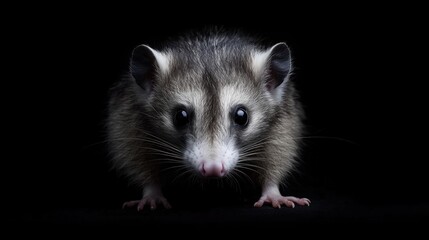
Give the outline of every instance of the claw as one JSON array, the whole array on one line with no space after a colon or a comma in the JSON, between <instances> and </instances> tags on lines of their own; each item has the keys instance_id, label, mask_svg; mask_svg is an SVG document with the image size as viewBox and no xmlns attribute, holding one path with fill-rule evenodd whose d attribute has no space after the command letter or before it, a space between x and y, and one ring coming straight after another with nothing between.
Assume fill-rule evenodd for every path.
<instances>
[{"instance_id":1,"label":"claw","mask_svg":"<svg viewBox=\"0 0 429 240\"><path fill-rule=\"evenodd\" d=\"M284 196L273 194L275 195L263 195L256 203L255 201L254 207L260 207L265 203L271 203L272 207L277 208L281 208L281 204L291 208L295 208L296 204L303 206L306 205L306 206L310 206L311 201L309 199L305 198L298 198L291 196Z\"/></svg>"},{"instance_id":2,"label":"claw","mask_svg":"<svg viewBox=\"0 0 429 240\"><path fill-rule=\"evenodd\" d=\"M122 205L122 209L123 208L133 207L137 205L137 211L143 211L144 207L148 205L149 205L151 210L155 210L157 209L157 205L162 204L162 206L166 209L171 209L171 206L165 198L161 197L144 197L143 199L139 200L130 201L126 202Z\"/></svg>"}]
</instances>

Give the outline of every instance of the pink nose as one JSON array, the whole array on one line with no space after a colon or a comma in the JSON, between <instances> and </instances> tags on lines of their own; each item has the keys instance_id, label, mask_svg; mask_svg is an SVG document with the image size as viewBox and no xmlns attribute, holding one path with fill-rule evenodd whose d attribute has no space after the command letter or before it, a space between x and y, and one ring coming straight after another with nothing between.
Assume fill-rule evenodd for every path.
<instances>
[{"instance_id":1,"label":"pink nose","mask_svg":"<svg viewBox=\"0 0 429 240\"><path fill-rule=\"evenodd\" d=\"M223 164L224 163L211 161L209 162L204 162L200 167L200 171L203 176L208 177L220 177L224 176L226 172Z\"/></svg>"}]
</instances>

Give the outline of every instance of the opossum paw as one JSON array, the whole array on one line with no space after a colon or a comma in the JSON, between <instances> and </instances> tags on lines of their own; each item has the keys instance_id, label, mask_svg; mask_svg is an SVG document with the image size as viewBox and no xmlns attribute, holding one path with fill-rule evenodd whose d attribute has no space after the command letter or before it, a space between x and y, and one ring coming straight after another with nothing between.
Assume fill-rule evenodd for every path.
<instances>
[{"instance_id":1,"label":"opossum paw","mask_svg":"<svg viewBox=\"0 0 429 240\"><path fill-rule=\"evenodd\" d=\"M256 207L261 207L266 203L271 203L271 205L275 208L281 208L282 204L288 207L294 208L296 203L297 204L303 206L310 206L311 201L309 199L305 198L298 198L291 196L271 195L264 195L253 205Z\"/></svg>"},{"instance_id":2,"label":"opossum paw","mask_svg":"<svg viewBox=\"0 0 429 240\"><path fill-rule=\"evenodd\" d=\"M155 196L157 197L145 197L140 200L129 201L124 203L122 207L123 208L133 207L137 206L137 211L141 211L143 210L145 206L149 206L151 210L153 210L157 209L157 207L161 205L166 209L171 209L171 206L165 197Z\"/></svg>"}]
</instances>

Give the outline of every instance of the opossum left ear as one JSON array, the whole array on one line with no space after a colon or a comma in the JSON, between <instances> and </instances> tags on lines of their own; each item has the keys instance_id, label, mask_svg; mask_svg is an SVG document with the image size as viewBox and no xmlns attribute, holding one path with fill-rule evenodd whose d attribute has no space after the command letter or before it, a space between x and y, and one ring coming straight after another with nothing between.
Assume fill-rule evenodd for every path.
<instances>
[{"instance_id":1,"label":"opossum left ear","mask_svg":"<svg viewBox=\"0 0 429 240\"><path fill-rule=\"evenodd\" d=\"M270 51L269 56L267 60L266 69L265 83L268 90L272 92L281 85L284 85L289 75L291 68L291 62L290 51L288 47L285 43L278 43L272 47L269 51Z\"/></svg>"},{"instance_id":2,"label":"opossum left ear","mask_svg":"<svg viewBox=\"0 0 429 240\"><path fill-rule=\"evenodd\" d=\"M281 101L286 84L292 68L291 61L290 51L287 45L283 42L275 45L269 49L263 52L255 52L252 56L252 68L256 77L262 81L264 87L272 96L277 102Z\"/></svg>"}]
</instances>

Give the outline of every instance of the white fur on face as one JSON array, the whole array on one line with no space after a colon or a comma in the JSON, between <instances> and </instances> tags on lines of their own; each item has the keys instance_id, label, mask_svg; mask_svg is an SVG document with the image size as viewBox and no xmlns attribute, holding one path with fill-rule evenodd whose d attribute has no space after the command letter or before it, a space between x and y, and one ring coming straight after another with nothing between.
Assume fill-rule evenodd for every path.
<instances>
[{"instance_id":1,"label":"white fur on face","mask_svg":"<svg viewBox=\"0 0 429 240\"><path fill-rule=\"evenodd\" d=\"M224 168L227 172L232 170L235 166L238 160L239 154L236 148L234 141L225 139L220 141L211 142L207 137L202 139L189 139L187 145L188 143L188 149L186 149L184 153L184 157L192 166L196 171L200 171L200 167L203 163L206 164L210 162L215 162L223 165Z\"/></svg>"},{"instance_id":2,"label":"white fur on face","mask_svg":"<svg viewBox=\"0 0 429 240\"><path fill-rule=\"evenodd\" d=\"M187 106L192 106L194 109L195 132L194 137L189 137L186 144L187 148L184 153L184 158L196 171L200 171L201 164L207 164L211 162L215 162L221 164L227 172L234 168L238 160L239 154L233 136L230 136L229 128L231 124L231 120L229 116L230 111L229 107L224 107L222 102L221 109L222 113L219 117L221 128L216 132L214 137L207 135L210 133L204 133L200 125L201 125L205 118L203 114L207 113L204 110L206 104L209 100L205 94L201 91L197 91L193 90L192 92L183 92L176 96L178 103Z\"/></svg>"},{"instance_id":3,"label":"white fur on face","mask_svg":"<svg viewBox=\"0 0 429 240\"><path fill-rule=\"evenodd\" d=\"M255 74L256 78L261 78L265 72L267 60L268 60L271 49L270 50L262 52L258 51L256 51L251 54L252 58L251 59L251 63L252 69Z\"/></svg>"}]
</instances>

